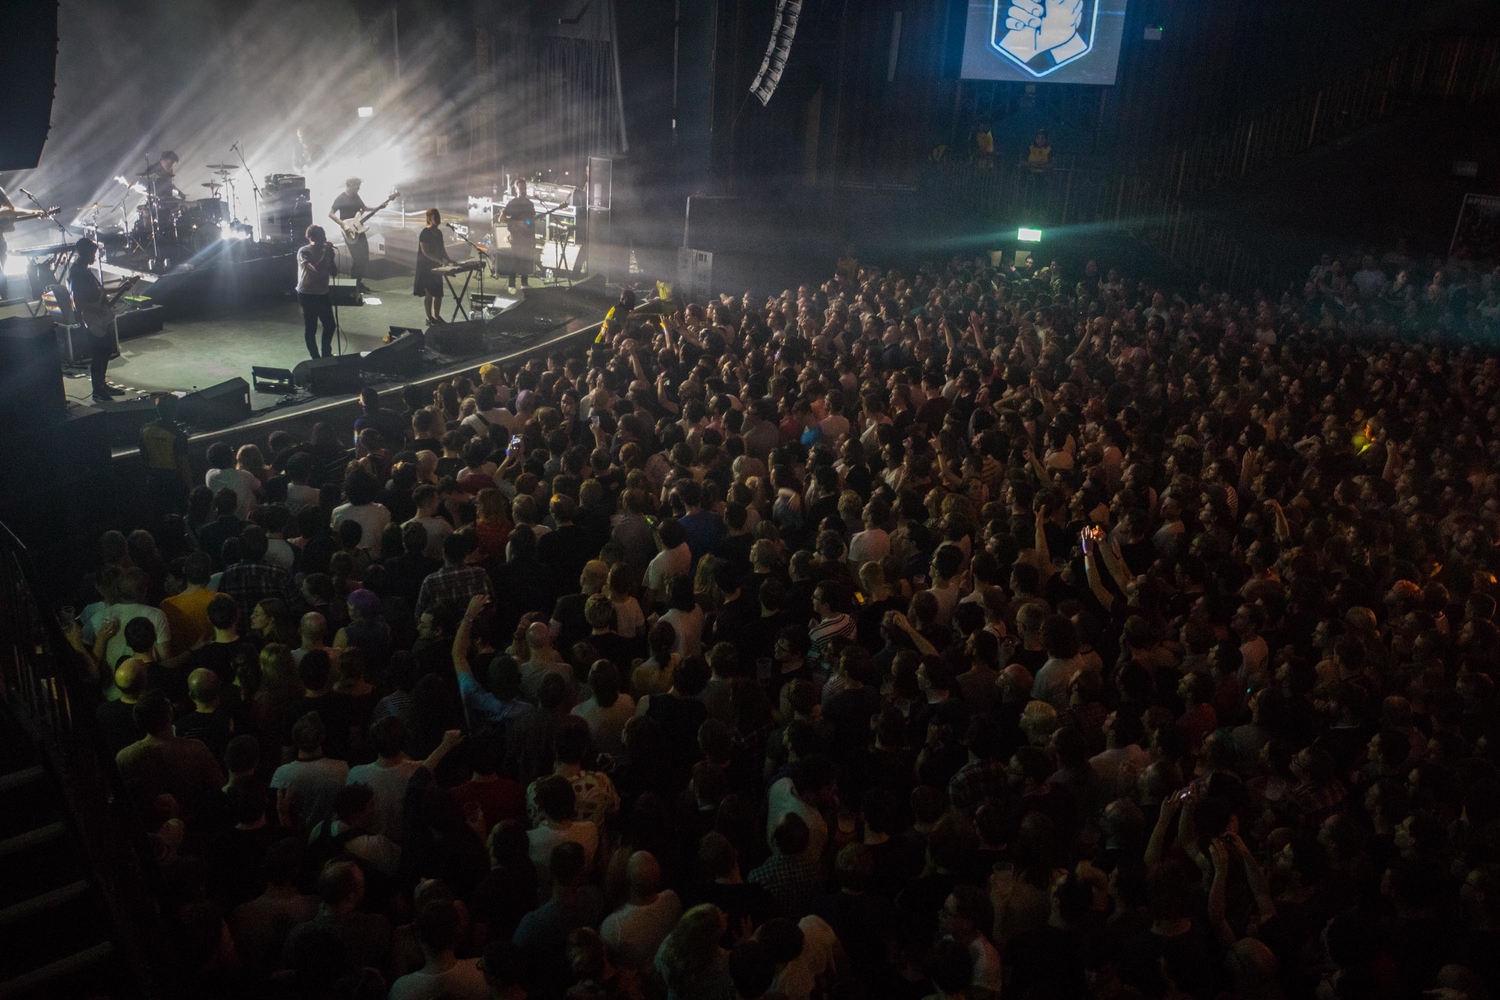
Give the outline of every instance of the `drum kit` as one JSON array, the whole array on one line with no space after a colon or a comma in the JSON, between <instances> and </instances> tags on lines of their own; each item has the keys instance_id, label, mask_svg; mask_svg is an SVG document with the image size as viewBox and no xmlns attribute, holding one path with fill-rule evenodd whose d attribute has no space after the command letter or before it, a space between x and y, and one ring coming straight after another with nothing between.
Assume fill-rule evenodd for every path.
<instances>
[{"instance_id":1,"label":"drum kit","mask_svg":"<svg viewBox=\"0 0 1500 1000\"><path fill-rule=\"evenodd\" d=\"M97 204L86 207L86 227L95 233L95 241L107 245L114 242L118 253L147 255L153 266L169 267L174 258L188 258L221 239L250 239L254 228L239 218L234 173L241 168L234 164L217 163L206 166L214 179L199 184L206 196L191 200L160 171L151 168L135 175L134 182L121 174L114 179L126 188L121 201L113 205ZM121 221L118 226L101 225L101 214L113 215L117 212ZM145 195L131 211L128 207L134 194Z\"/></svg>"}]
</instances>

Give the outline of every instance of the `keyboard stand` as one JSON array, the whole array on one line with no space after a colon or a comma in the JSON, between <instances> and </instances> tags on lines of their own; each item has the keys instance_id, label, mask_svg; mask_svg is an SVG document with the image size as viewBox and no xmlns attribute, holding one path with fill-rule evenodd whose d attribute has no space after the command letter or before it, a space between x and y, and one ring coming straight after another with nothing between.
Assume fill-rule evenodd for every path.
<instances>
[{"instance_id":1,"label":"keyboard stand","mask_svg":"<svg viewBox=\"0 0 1500 1000\"><path fill-rule=\"evenodd\" d=\"M448 322L452 323L461 312L466 322L471 318L469 312L463 307L463 300L475 271L473 268L463 271L463 283L461 289L455 290L453 283L454 274L447 274L443 276L449 291L454 297L454 304Z\"/></svg>"}]
</instances>

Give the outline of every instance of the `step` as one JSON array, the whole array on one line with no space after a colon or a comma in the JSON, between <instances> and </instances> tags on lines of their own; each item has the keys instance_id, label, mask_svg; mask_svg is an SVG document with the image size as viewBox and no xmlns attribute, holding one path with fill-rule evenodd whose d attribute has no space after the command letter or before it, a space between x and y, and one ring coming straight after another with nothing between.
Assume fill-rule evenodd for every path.
<instances>
[{"instance_id":1,"label":"step","mask_svg":"<svg viewBox=\"0 0 1500 1000\"><path fill-rule=\"evenodd\" d=\"M0 857L6 857L65 837L67 832L64 823L54 822L14 836L0 842Z\"/></svg>"},{"instance_id":2,"label":"step","mask_svg":"<svg viewBox=\"0 0 1500 1000\"><path fill-rule=\"evenodd\" d=\"M108 958L114 951L113 943L106 941L77 952L11 979L0 983L0 998L17 996L43 988L58 980L93 967Z\"/></svg>"},{"instance_id":3,"label":"step","mask_svg":"<svg viewBox=\"0 0 1500 1000\"><path fill-rule=\"evenodd\" d=\"M31 919L37 915L59 907L87 895L90 890L90 884L84 880L79 880L7 907L0 909L0 928L25 919Z\"/></svg>"},{"instance_id":4,"label":"step","mask_svg":"<svg viewBox=\"0 0 1500 1000\"><path fill-rule=\"evenodd\" d=\"M46 770L40 765L35 765L20 770L0 775L0 793L27 786L44 780L46 776Z\"/></svg>"}]
</instances>

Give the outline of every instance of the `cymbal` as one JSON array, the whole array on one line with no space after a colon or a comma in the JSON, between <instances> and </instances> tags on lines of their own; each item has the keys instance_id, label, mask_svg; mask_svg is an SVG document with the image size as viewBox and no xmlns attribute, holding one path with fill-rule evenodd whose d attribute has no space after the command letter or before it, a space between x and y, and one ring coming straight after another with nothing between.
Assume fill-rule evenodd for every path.
<instances>
[{"instance_id":1,"label":"cymbal","mask_svg":"<svg viewBox=\"0 0 1500 1000\"><path fill-rule=\"evenodd\" d=\"M208 164L205 168L211 171L230 171L239 169L238 165L226 164Z\"/></svg>"},{"instance_id":2,"label":"cymbal","mask_svg":"<svg viewBox=\"0 0 1500 1000\"><path fill-rule=\"evenodd\" d=\"M224 185L216 182L203 182L199 186L206 188L218 189Z\"/></svg>"}]
</instances>

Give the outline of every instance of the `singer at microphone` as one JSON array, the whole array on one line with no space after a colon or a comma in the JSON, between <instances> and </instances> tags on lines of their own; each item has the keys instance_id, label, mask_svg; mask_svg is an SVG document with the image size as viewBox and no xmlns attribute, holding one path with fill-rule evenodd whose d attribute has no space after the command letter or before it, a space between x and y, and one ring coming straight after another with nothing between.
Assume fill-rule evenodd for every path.
<instances>
[{"instance_id":1,"label":"singer at microphone","mask_svg":"<svg viewBox=\"0 0 1500 1000\"><path fill-rule=\"evenodd\" d=\"M303 313L306 343L310 356L314 359L332 356L332 343L336 322L333 311L329 280L338 273L336 254L322 226L312 225L306 229L307 243L297 251L298 275L296 289ZM323 328L320 355L316 334L320 320Z\"/></svg>"}]
</instances>

